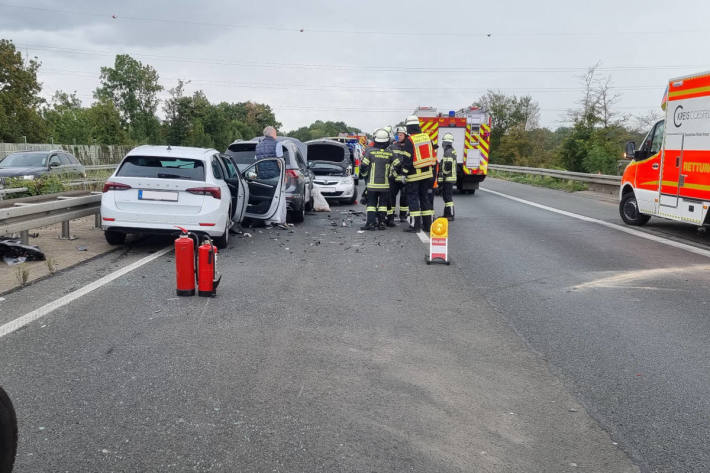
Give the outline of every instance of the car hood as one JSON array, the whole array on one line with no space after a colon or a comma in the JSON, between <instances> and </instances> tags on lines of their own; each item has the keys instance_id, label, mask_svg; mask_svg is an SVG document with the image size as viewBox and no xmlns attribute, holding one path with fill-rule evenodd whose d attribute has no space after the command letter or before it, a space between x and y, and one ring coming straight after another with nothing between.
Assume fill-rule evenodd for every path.
<instances>
[{"instance_id":1,"label":"car hood","mask_svg":"<svg viewBox=\"0 0 710 473\"><path fill-rule=\"evenodd\" d=\"M0 177L13 177L27 175L35 175L45 173L48 171L42 167L12 167L10 168L0 168Z\"/></svg>"},{"instance_id":2,"label":"car hood","mask_svg":"<svg viewBox=\"0 0 710 473\"><path fill-rule=\"evenodd\" d=\"M330 165L333 165L342 168L345 172L345 170L352 165L349 161L350 160L340 161L316 160L310 160L309 163L322 163Z\"/></svg>"}]
</instances>

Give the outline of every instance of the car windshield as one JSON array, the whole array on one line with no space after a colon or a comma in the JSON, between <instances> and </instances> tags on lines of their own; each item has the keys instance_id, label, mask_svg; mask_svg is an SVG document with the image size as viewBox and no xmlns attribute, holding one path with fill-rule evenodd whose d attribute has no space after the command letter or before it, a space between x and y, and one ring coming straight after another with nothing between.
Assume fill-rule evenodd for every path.
<instances>
[{"instance_id":1,"label":"car windshield","mask_svg":"<svg viewBox=\"0 0 710 473\"><path fill-rule=\"evenodd\" d=\"M243 171L247 167L256 161L256 157L255 153L256 145L255 143L240 143L229 146L226 154L232 158L232 161L236 164L239 171Z\"/></svg>"},{"instance_id":2,"label":"car windshield","mask_svg":"<svg viewBox=\"0 0 710 473\"><path fill-rule=\"evenodd\" d=\"M308 161L319 161L342 162L346 160L345 152L345 148L336 144L310 144L308 147Z\"/></svg>"},{"instance_id":3,"label":"car windshield","mask_svg":"<svg viewBox=\"0 0 710 473\"><path fill-rule=\"evenodd\" d=\"M32 153L14 153L7 156L0 163L0 168L38 167L47 167L47 159L48 153L44 152L34 152Z\"/></svg>"},{"instance_id":4,"label":"car windshield","mask_svg":"<svg viewBox=\"0 0 710 473\"><path fill-rule=\"evenodd\" d=\"M319 162L315 162L311 164L311 169L315 175L320 176L346 176L346 169L340 166L328 163Z\"/></svg>"},{"instance_id":5,"label":"car windshield","mask_svg":"<svg viewBox=\"0 0 710 473\"><path fill-rule=\"evenodd\" d=\"M124 177L137 177L171 179L181 179L199 181L205 181L204 163L199 160L169 157L137 156L128 156L123 162L116 175Z\"/></svg>"}]
</instances>

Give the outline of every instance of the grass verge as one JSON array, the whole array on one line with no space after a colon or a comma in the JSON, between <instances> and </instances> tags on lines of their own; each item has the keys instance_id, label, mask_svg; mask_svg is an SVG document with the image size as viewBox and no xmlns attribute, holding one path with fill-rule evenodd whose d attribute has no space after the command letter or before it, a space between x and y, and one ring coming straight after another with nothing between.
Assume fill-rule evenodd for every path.
<instances>
[{"instance_id":1,"label":"grass verge","mask_svg":"<svg viewBox=\"0 0 710 473\"><path fill-rule=\"evenodd\" d=\"M519 183L571 192L583 191L588 189L588 184L579 181L555 178L547 176L533 175L494 170L489 170L489 176L495 178Z\"/></svg>"}]
</instances>

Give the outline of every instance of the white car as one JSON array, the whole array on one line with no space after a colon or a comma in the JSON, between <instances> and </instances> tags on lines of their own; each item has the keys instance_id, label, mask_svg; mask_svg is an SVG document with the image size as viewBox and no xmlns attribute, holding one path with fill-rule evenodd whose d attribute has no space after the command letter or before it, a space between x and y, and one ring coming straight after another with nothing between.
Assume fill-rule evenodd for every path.
<instances>
[{"instance_id":1,"label":"white car","mask_svg":"<svg viewBox=\"0 0 710 473\"><path fill-rule=\"evenodd\" d=\"M306 144L308 152L308 166L314 175L314 185L318 187L322 195L329 200L336 200L342 203L353 204L357 201L357 184L353 175L353 164L351 151L347 144L327 139L310 140Z\"/></svg>"},{"instance_id":2,"label":"white car","mask_svg":"<svg viewBox=\"0 0 710 473\"><path fill-rule=\"evenodd\" d=\"M245 218L268 220L276 214L279 202L283 197L284 165L278 158L261 160L239 172L231 161L214 149L161 146L140 146L130 151L104 185L101 206L102 227L109 244L123 244L127 233L177 234L179 226L193 232L209 235L218 247L223 248L228 244L229 230L234 222L240 222Z\"/></svg>"}]
</instances>

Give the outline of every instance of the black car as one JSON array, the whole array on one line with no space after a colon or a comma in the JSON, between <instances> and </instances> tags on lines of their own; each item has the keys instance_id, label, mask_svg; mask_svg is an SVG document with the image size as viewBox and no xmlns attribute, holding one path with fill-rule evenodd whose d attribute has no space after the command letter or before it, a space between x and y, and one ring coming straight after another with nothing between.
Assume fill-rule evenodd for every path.
<instances>
[{"instance_id":1,"label":"black car","mask_svg":"<svg viewBox=\"0 0 710 473\"><path fill-rule=\"evenodd\" d=\"M287 208L287 217L289 222L302 222L305 217L305 212L311 210L313 206L313 173L308 169L307 160L307 148L302 142L294 138L278 136L276 140L282 143L284 152L284 159L286 166L286 182L285 193ZM240 172L255 162L256 158L255 152L256 146L263 138L257 137L248 141L238 140L229 145L225 153L237 167Z\"/></svg>"},{"instance_id":2,"label":"black car","mask_svg":"<svg viewBox=\"0 0 710 473\"><path fill-rule=\"evenodd\" d=\"M17 441L18 435L16 415L12 404L6 392L0 387L0 473L8 473L12 471L17 447Z\"/></svg>"},{"instance_id":3,"label":"black car","mask_svg":"<svg viewBox=\"0 0 710 473\"><path fill-rule=\"evenodd\" d=\"M4 183L8 178L17 178L31 180L44 175L53 174L80 177L85 177L85 169L75 156L67 152L60 150L54 150L50 151L29 151L15 152L8 155L0 162L0 183Z\"/></svg>"}]
</instances>

